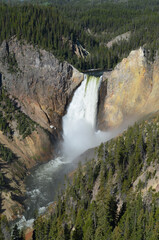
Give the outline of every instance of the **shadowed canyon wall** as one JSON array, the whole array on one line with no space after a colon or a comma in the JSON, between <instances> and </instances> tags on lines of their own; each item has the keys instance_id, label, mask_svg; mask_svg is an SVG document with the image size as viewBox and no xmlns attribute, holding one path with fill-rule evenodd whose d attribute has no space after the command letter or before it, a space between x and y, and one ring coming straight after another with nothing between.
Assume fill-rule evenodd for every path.
<instances>
[{"instance_id":1,"label":"shadowed canyon wall","mask_svg":"<svg viewBox=\"0 0 159 240\"><path fill-rule=\"evenodd\" d=\"M1 102L1 111L7 122L9 128L12 128L12 137L0 131L0 144L11 150L15 157L10 163L0 158L0 165L7 191L2 190L1 201L1 213L5 214L10 220L21 214L23 198L25 192L24 177L29 173L29 169L36 165L37 163L47 161L52 158L56 144L61 137L62 123L62 116L65 114L68 104L71 100L74 90L76 89L83 79L83 74L79 72L72 66L66 62L62 63L58 60L50 53L27 44L24 42L20 42L15 38L13 38L9 41L4 41L0 47L0 84L5 91L9 94L7 99L11 99L15 103L22 113L26 114L27 118L33 120L28 120L33 125L33 130L26 137L21 135L19 130L17 130L16 114L19 114L17 109L15 113L8 113L3 111L3 99ZM7 114L11 114L9 119ZM14 119L11 118L15 115Z\"/></svg>"},{"instance_id":2,"label":"shadowed canyon wall","mask_svg":"<svg viewBox=\"0 0 159 240\"><path fill-rule=\"evenodd\" d=\"M2 75L2 83L6 88L9 93L17 98L24 112L32 119L43 127L47 129L51 132L54 130L49 127L52 125L56 128L58 133L61 129L61 117L65 114L66 107L72 96L73 92L77 87L83 79L83 74L79 72L69 64L66 62L62 63L58 60L50 53L27 44L18 42L15 37L8 42L4 41L0 49L0 71ZM15 61L14 65L10 67L9 59L14 56Z\"/></svg>"}]
</instances>

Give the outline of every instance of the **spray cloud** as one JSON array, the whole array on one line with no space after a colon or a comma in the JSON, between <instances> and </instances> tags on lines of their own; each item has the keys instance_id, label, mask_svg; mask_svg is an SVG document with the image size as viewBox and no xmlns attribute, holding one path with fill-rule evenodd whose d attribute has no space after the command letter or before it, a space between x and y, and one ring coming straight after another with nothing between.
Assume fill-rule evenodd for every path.
<instances>
[{"instance_id":1,"label":"spray cloud","mask_svg":"<svg viewBox=\"0 0 159 240\"><path fill-rule=\"evenodd\" d=\"M68 108L67 114L63 118L63 147L64 155L69 158L73 159L88 149L96 146L102 142L109 138L109 133L104 133L100 131L96 132L96 116L97 112L98 94L100 85L102 78L91 76L85 75L84 80L80 86L75 92L72 100Z\"/></svg>"}]
</instances>

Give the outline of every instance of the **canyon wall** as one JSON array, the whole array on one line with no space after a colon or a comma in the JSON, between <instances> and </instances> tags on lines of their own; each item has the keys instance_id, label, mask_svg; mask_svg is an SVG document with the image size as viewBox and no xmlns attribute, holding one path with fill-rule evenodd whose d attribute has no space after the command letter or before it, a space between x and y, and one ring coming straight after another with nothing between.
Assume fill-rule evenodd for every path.
<instances>
[{"instance_id":1,"label":"canyon wall","mask_svg":"<svg viewBox=\"0 0 159 240\"><path fill-rule=\"evenodd\" d=\"M79 85L83 79L83 74L79 72L72 66L66 62L61 62L55 58L53 54L34 46L30 45L25 42L19 42L15 37L8 41L4 41L0 47L0 107L0 111L3 120L0 122L5 121L6 127L0 126L5 131L0 131L0 144L5 147L6 152L10 150L14 157L9 161L0 156L1 177L3 180L3 184L1 194L1 205L0 212L6 215L9 220L12 220L23 212L23 201L25 192L24 177L28 174L30 169L38 163L50 160L55 152L55 148L58 141L61 137L62 123L62 116L66 113L66 109L73 95L74 91ZM31 125L29 135L26 130L24 134L20 133L26 128L29 123ZM8 133L8 129L11 129L12 134ZM6 92L4 101L4 93L2 89Z\"/></svg>"},{"instance_id":2,"label":"canyon wall","mask_svg":"<svg viewBox=\"0 0 159 240\"><path fill-rule=\"evenodd\" d=\"M36 165L37 163L46 161L51 159L56 144L61 137L62 129L62 118L66 111L68 105L72 98L75 89L79 86L85 76L66 62L61 62L55 58L53 54L34 46L30 45L25 42L19 42L15 37L8 41L4 41L0 47L0 87L8 93L8 97L15 102L21 113L25 113L27 117L33 121L34 129L26 137L22 136L17 128L15 119L9 118L8 123L13 130L12 139L0 131L0 144L2 144L13 152L17 158L10 163L6 162L0 157L1 172L7 181L7 191L2 191L2 195L1 210L9 219L13 219L19 213L19 204L22 204L22 200L25 192L24 177L29 173L29 169ZM153 64L148 60L147 53L143 48L139 49L131 52L129 56L121 61L114 70L103 73L103 80L100 87L99 98L97 122L97 127L102 130L118 127L126 121L134 123L134 121L159 110L159 101L158 97L159 83L159 59L157 55ZM3 100L0 107L0 112L3 111Z\"/></svg>"},{"instance_id":3,"label":"canyon wall","mask_svg":"<svg viewBox=\"0 0 159 240\"><path fill-rule=\"evenodd\" d=\"M71 99L73 93L83 79L83 74L78 72L75 68L66 62L61 62L53 56L54 55L44 50L34 47L23 42L19 42L16 38L12 38L9 42L4 41L0 48L0 71L2 76L1 79L2 84L12 96L16 97L23 111L32 119L43 127L51 132L57 128L57 132L61 131L61 119L66 110L66 107ZM13 63L9 63L11 58ZM50 128L51 124L55 128Z\"/></svg>"},{"instance_id":4,"label":"canyon wall","mask_svg":"<svg viewBox=\"0 0 159 240\"><path fill-rule=\"evenodd\" d=\"M159 110L159 100L158 96L159 80L159 60L157 56L154 63L149 62L147 58L147 52L142 48L131 52L128 57L122 60L122 62L117 65L113 71L109 72L105 72L103 75L103 80L100 91L100 98L98 118L98 129L104 130L120 126L124 121L128 121L132 122L151 113L154 113Z\"/></svg>"}]
</instances>

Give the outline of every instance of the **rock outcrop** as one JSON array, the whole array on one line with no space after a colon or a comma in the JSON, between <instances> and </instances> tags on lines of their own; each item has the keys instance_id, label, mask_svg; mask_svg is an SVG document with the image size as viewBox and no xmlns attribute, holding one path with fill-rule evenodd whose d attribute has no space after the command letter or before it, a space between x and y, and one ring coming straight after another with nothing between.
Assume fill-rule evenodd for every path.
<instances>
[{"instance_id":1,"label":"rock outcrop","mask_svg":"<svg viewBox=\"0 0 159 240\"><path fill-rule=\"evenodd\" d=\"M129 41L129 40L131 36L131 31L127 31L129 32L124 33L120 35L119 35L110 41L105 45L109 48L110 48L114 45L112 44L120 44L122 40L123 41Z\"/></svg>"},{"instance_id":2,"label":"rock outcrop","mask_svg":"<svg viewBox=\"0 0 159 240\"><path fill-rule=\"evenodd\" d=\"M54 132L55 128L59 133L61 130L61 120L63 115L65 114L66 108L72 96L74 91L83 79L83 74L78 72L78 71L66 62L62 63L54 57L54 55L44 50L42 50L22 42L18 42L16 38L12 38L9 42L4 41L0 48L0 68L2 85L6 87L7 91L13 96L17 98L20 105L25 113L32 119L51 132Z\"/></svg>"},{"instance_id":3,"label":"rock outcrop","mask_svg":"<svg viewBox=\"0 0 159 240\"><path fill-rule=\"evenodd\" d=\"M106 73L103 74L103 82L101 86L100 93L101 97L99 107L100 110L98 116L98 125L99 129L104 130L109 128L116 127L120 126L124 121L133 121L146 115L150 113L153 113L159 110L159 100L158 96L159 84L159 60L157 57L154 63L149 62L147 59L145 50L142 47L138 50L132 51L128 57L122 60L122 62L118 64L112 72Z\"/></svg>"},{"instance_id":4,"label":"rock outcrop","mask_svg":"<svg viewBox=\"0 0 159 240\"><path fill-rule=\"evenodd\" d=\"M63 63L59 62L52 54L44 50L39 49L23 42L19 42L16 38L13 38L9 41L4 41L0 47L0 86L9 94L8 99L12 99L20 110L15 111L15 118L11 119L14 114L11 112L9 120L7 117L7 112L3 111L3 101L2 99L0 111L8 125L13 130L12 137L9 136L0 131L0 143L12 152L16 157L10 163L0 158L0 163L1 173L5 182L5 187L1 187L1 207L0 212L6 215L9 220L12 220L19 215L21 215L23 208L23 200L25 191L24 178L29 172L29 169L41 162L47 161L51 158L57 142L61 138L62 122L62 118L66 111L68 104L71 100L74 90L76 89L83 79L83 74L78 72L74 67L65 62ZM19 130L17 130L16 114L20 115L20 111L21 111L27 115L27 117L33 120L34 128L30 134L26 136L20 134Z\"/></svg>"}]
</instances>

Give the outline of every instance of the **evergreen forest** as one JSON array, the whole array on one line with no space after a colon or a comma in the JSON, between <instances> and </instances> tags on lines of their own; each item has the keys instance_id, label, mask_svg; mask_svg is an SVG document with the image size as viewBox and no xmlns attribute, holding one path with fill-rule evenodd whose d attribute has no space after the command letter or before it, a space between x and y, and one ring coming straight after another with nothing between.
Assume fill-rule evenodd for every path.
<instances>
[{"instance_id":1,"label":"evergreen forest","mask_svg":"<svg viewBox=\"0 0 159 240\"><path fill-rule=\"evenodd\" d=\"M95 149L94 158L83 165L79 163L78 169L73 173L73 177L67 178L64 190L60 190L55 205L50 214L42 216L37 216L34 225L33 239L36 240L91 240L104 240L108 239L113 240L155 240L159 239L159 194L153 186L148 187L152 179L158 180L157 170L159 163L159 117L153 117L152 119L146 120L129 128L120 136L106 143L102 143L99 147ZM15 225L14 232L16 239L23 239L22 234Z\"/></svg>"},{"instance_id":2,"label":"evergreen forest","mask_svg":"<svg viewBox=\"0 0 159 240\"><path fill-rule=\"evenodd\" d=\"M81 71L85 71L89 69L101 69L110 70L122 59L128 55L130 51L143 46L149 50L149 60L153 61L158 50L159 28L159 4L157 0L150 1L150 0L129 0L125 1L63 1L62 3L59 1L30 1L7 3L2 2L0 5L0 44L5 39L9 39L14 36L21 41L25 40L29 43L50 51L61 61L66 60ZM107 47L107 43L117 36L128 32L131 34L127 39L112 43L112 47Z\"/></svg>"}]
</instances>

